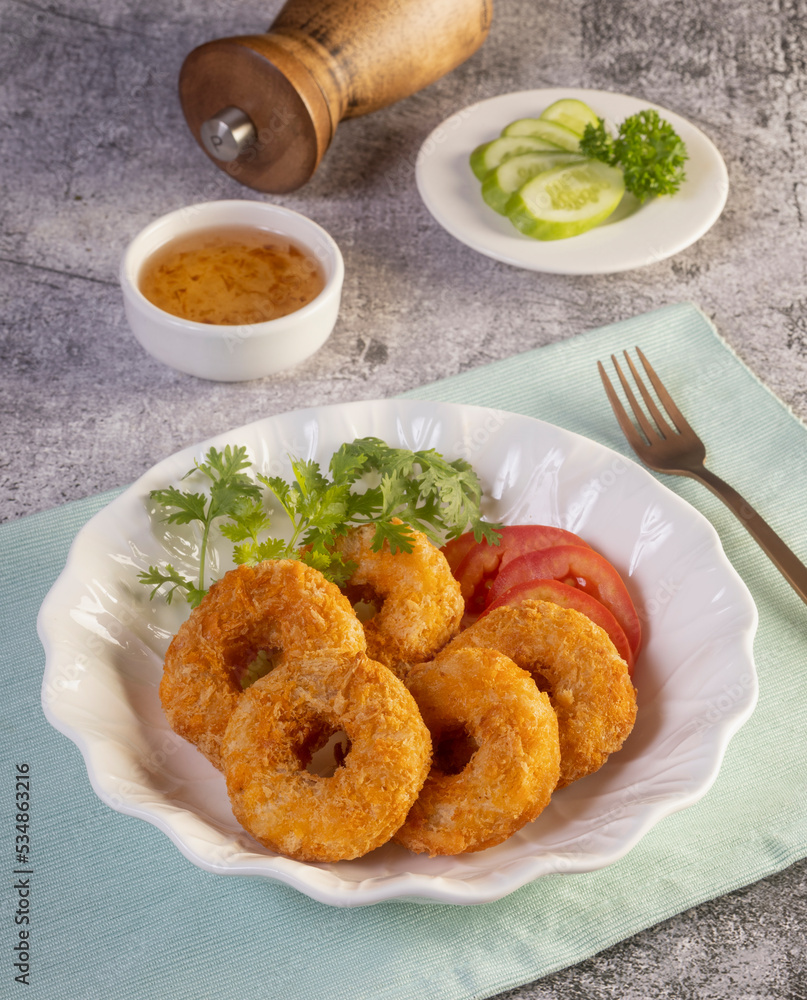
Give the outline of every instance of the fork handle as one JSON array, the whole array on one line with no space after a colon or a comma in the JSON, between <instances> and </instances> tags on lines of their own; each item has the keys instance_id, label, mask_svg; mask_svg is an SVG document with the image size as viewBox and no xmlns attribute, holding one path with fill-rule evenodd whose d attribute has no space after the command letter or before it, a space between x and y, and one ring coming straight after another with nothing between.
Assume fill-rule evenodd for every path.
<instances>
[{"instance_id":1,"label":"fork handle","mask_svg":"<svg viewBox=\"0 0 807 1000\"><path fill-rule=\"evenodd\" d=\"M803 601L807 604L807 568L766 522L734 488L702 465L689 470L685 474L699 481L724 502L739 519Z\"/></svg>"}]
</instances>

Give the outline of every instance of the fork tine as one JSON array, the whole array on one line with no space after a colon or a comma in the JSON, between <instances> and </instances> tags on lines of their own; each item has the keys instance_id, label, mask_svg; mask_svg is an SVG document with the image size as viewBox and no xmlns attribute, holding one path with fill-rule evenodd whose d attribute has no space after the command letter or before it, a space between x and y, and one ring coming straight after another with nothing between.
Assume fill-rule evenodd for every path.
<instances>
[{"instance_id":1,"label":"fork tine","mask_svg":"<svg viewBox=\"0 0 807 1000\"><path fill-rule=\"evenodd\" d=\"M627 351L623 351L624 355L639 390L652 416L661 435L667 440L674 432L655 402ZM661 382L656 375L656 381Z\"/></svg>"},{"instance_id":2,"label":"fork tine","mask_svg":"<svg viewBox=\"0 0 807 1000\"><path fill-rule=\"evenodd\" d=\"M623 389L633 411L635 417L646 438L647 442L652 443L654 438L658 438L659 434L649 421L644 411L636 398L631 386L620 366L616 357L611 354L611 359L619 377Z\"/></svg>"},{"instance_id":3,"label":"fork tine","mask_svg":"<svg viewBox=\"0 0 807 1000\"><path fill-rule=\"evenodd\" d=\"M636 429L618 397L611 381L606 373L602 362L598 361L597 363L603 386L619 425L630 445L636 451L645 447L646 443Z\"/></svg>"},{"instance_id":4,"label":"fork tine","mask_svg":"<svg viewBox=\"0 0 807 1000\"><path fill-rule=\"evenodd\" d=\"M639 347L635 347L636 352L641 361L650 380L658 396L679 433L693 432L691 427L665 388L661 380Z\"/></svg>"}]
</instances>

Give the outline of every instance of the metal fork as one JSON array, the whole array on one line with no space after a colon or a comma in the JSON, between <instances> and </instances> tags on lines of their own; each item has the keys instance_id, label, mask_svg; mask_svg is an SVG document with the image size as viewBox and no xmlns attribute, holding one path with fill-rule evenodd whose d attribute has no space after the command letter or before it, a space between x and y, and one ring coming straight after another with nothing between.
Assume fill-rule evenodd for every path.
<instances>
[{"instance_id":1,"label":"metal fork","mask_svg":"<svg viewBox=\"0 0 807 1000\"><path fill-rule=\"evenodd\" d=\"M687 476L700 482L718 496L740 520L804 602L807 603L807 568L763 519L732 487L705 467L706 447L685 419L641 350L636 346L636 352L669 420L663 415L626 350L623 354L654 423L650 421L636 397L615 356L610 356L642 434L637 430L621 402L601 362L598 367L607 395L618 422L633 450L643 463L653 470L667 474Z\"/></svg>"}]
</instances>

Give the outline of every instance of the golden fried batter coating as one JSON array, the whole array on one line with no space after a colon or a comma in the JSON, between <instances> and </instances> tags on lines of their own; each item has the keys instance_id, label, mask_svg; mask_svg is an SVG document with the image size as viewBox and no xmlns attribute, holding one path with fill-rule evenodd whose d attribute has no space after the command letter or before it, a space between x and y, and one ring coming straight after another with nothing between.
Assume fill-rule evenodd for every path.
<instances>
[{"instance_id":1,"label":"golden fried batter coating","mask_svg":"<svg viewBox=\"0 0 807 1000\"><path fill-rule=\"evenodd\" d=\"M409 529L414 549L409 553L398 551L393 555L387 541L377 553L371 547L375 529L371 524L350 531L337 541L336 549L357 567L344 589L354 605L360 602L375 612L364 621L368 655L387 666L400 676L404 675L409 664L429 660L457 633L464 609L459 583L454 578L443 553L422 533Z\"/></svg>"},{"instance_id":2,"label":"golden fried batter coating","mask_svg":"<svg viewBox=\"0 0 807 1000\"><path fill-rule=\"evenodd\" d=\"M316 652L354 654L367 648L363 630L346 598L335 585L327 581L320 572L296 560L269 560L254 567L239 566L214 583L201 603L180 628L167 650L159 695L170 726L207 756L221 770L219 747L224 730L248 680L247 669L261 652L273 666Z\"/></svg>"},{"instance_id":3,"label":"golden fried batter coating","mask_svg":"<svg viewBox=\"0 0 807 1000\"><path fill-rule=\"evenodd\" d=\"M604 631L579 612L544 601L528 600L516 607L503 606L493 610L454 639L447 650L473 646L497 649L531 673L539 688L547 692L558 718L561 759L559 788L597 770L610 754L620 749L633 727L636 714L636 695L625 663Z\"/></svg>"},{"instance_id":4,"label":"golden fried batter coating","mask_svg":"<svg viewBox=\"0 0 807 1000\"><path fill-rule=\"evenodd\" d=\"M222 742L224 772L235 817L256 839L271 849L298 860L327 862L357 858L386 842L403 822L429 771L431 740L414 701L402 682L383 666L360 654L351 657L315 656L276 668L246 690L231 717ZM350 747L342 763L329 778L306 770L311 755L333 733L345 731Z\"/></svg>"},{"instance_id":5,"label":"golden fried batter coating","mask_svg":"<svg viewBox=\"0 0 807 1000\"><path fill-rule=\"evenodd\" d=\"M406 680L432 736L434 755L432 768L418 799L394 839L412 851L444 856L477 851L500 843L538 815L548 803L558 780L560 756L557 719L546 694L539 692L530 675L505 656L491 649L461 648L452 646L430 662L413 666Z\"/></svg>"}]
</instances>

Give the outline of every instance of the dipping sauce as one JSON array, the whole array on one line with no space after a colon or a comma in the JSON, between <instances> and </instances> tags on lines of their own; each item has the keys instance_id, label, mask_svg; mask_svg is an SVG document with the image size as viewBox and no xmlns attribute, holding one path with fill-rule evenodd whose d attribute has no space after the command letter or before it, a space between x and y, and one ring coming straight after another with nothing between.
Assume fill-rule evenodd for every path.
<instances>
[{"instance_id":1,"label":"dipping sauce","mask_svg":"<svg viewBox=\"0 0 807 1000\"><path fill-rule=\"evenodd\" d=\"M141 267L138 284L143 295L157 307L171 314L193 322L226 325L248 325L272 320L298 310L314 299L324 289L324 275L312 253L279 234L249 226L215 227L178 237L158 249Z\"/></svg>"}]
</instances>

